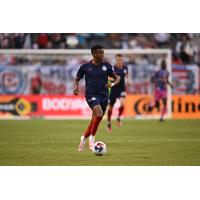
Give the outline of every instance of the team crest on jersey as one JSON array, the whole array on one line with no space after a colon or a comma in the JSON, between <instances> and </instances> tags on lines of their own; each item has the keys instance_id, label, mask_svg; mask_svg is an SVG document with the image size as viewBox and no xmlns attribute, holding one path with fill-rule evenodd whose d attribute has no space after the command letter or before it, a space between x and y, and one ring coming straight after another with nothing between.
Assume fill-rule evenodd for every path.
<instances>
[{"instance_id":1,"label":"team crest on jersey","mask_svg":"<svg viewBox=\"0 0 200 200\"><path fill-rule=\"evenodd\" d=\"M102 68L103 71L106 71L107 69L106 65L105 67L104 65Z\"/></svg>"}]
</instances>

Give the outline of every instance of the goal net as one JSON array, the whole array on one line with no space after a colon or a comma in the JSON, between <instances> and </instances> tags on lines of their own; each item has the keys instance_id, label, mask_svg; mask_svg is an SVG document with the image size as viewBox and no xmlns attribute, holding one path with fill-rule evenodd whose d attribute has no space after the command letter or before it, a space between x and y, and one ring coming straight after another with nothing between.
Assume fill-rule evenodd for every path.
<instances>
[{"instance_id":1,"label":"goal net","mask_svg":"<svg viewBox=\"0 0 200 200\"><path fill-rule=\"evenodd\" d=\"M82 63L87 62L91 59L90 50L31 50L24 49L20 50L0 50L0 95L21 94L25 95L34 94L63 95L73 95L73 86L72 82L79 67ZM127 102L131 106L125 111L131 115L134 111L134 117L139 119L150 118L157 118L159 115L159 110L161 107L150 113L147 112L147 105L153 100L154 87L150 80L154 72L159 69L161 60L165 59L167 64L167 70L169 71L170 75L169 79L171 80L171 50L167 49L139 49L135 50L117 49L105 49L105 60L114 65L115 61L115 55L119 53L123 55L124 59L129 71L128 77L127 94ZM167 105L167 112L166 117L171 118L171 91L168 86L167 93L168 100ZM32 85L37 79L42 79L42 84L40 90L34 93ZM80 81L80 92L83 96L85 90L84 81Z\"/></svg>"}]
</instances>

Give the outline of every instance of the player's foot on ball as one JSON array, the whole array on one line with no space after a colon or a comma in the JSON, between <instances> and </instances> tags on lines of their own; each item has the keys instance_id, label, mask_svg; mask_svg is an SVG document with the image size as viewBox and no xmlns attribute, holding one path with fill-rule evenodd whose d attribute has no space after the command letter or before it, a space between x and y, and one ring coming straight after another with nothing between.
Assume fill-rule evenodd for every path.
<instances>
[{"instance_id":1,"label":"player's foot on ball","mask_svg":"<svg viewBox=\"0 0 200 200\"><path fill-rule=\"evenodd\" d=\"M107 131L110 132L112 131L111 123L109 122L107 125Z\"/></svg>"},{"instance_id":2,"label":"player's foot on ball","mask_svg":"<svg viewBox=\"0 0 200 200\"><path fill-rule=\"evenodd\" d=\"M92 152L94 148L94 142L93 141L89 141L89 148Z\"/></svg>"},{"instance_id":3,"label":"player's foot on ball","mask_svg":"<svg viewBox=\"0 0 200 200\"><path fill-rule=\"evenodd\" d=\"M122 126L122 122L119 116L117 119L117 126L120 127Z\"/></svg>"}]
</instances>

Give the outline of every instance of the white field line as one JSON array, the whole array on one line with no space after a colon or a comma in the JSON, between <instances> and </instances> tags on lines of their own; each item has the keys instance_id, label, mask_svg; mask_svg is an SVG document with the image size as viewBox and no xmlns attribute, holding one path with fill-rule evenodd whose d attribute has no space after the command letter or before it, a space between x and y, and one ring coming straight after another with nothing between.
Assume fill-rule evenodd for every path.
<instances>
[{"instance_id":1,"label":"white field line","mask_svg":"<svg viewBox=\"0 0 200 200\"><path fill-rule=\"evenodd\" d=\"M142 140L143 139L139 140L105 140L106 143L161 143L165 142L169 143L180 142L200 142L200 138L196 139L162 139L158 140L160 139ZM13 144L17 144L21 145L26 144L70 144L78 144L79 142L79 140L75 141L71 141L55 142L43 142L37 141L39 142L13 142L15 141L9 142L0 142L0 145Z\"/></svg>"}]
</instances>

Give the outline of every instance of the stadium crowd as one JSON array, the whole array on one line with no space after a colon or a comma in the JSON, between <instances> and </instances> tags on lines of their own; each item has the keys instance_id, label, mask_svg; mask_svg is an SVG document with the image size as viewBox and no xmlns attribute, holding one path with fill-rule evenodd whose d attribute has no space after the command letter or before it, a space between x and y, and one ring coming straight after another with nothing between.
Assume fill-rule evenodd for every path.
<instances>
[{"instance_id":1,"label":"stadium crowd","mask_svg":"<svg viewBox=\"0 0 200 200\"><path fill-rule=\"evenodd\" d=\"M173 55L173 64L198 64L200 67L200 34L188 34L184 33L180 34L158 33L153 34L129 33L66 33L28 33L0 33L0 48L3 49L68 49L82 49L89 48L95 44L99 44L107 48L131 49L156 48L168 48L172 49Z\"/></svg>"}]
</instances>

